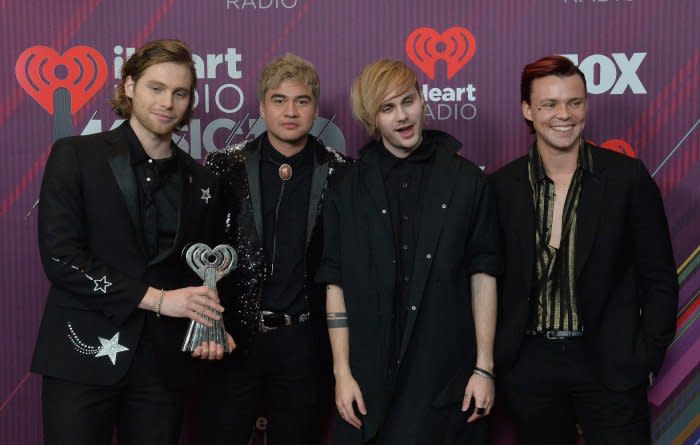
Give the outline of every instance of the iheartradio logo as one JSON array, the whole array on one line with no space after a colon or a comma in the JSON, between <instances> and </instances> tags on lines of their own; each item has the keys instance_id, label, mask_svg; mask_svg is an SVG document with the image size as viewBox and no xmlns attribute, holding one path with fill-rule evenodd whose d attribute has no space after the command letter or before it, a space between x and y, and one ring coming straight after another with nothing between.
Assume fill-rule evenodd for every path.
<instances>
[{"instance_id":1,"label":"iheartradio logo","mask_svg":"<svg viewBox=\"0 0 700 445\"><path fill-rule=\"evenodd\" d=\"M72 115L82 108L100 89L106 81L108 68L104 58L97 50L87 46L76 46L69 49L61 56L50 47L38 45L26 49L18 58L15 67L15 73L19 84L26 92L50 114L54 115L54 94L58 88L63 88L69 92L71 100L70 111Z\"/></svg>"},{"instance_id":2,"label":"iheartradio logo","mask_svg":"<svg viewBox=\"0 0 700 445\"><path fill-rule=\"evenodd\" d=\"M628 142L621 139L610 139L600 144L601 147L616 152L627 155L629 157L636 158L636 153L632 146Z\"/></svg>"},{"instance_id":3,"label":"iheartradio logo","mask_svg":"<svg viewBox=\"0 0 700 445\"><path fill-rule=\"evenodd\" d=\"M468 29L461 27L452 27L440 34L434 28L422 27L413 31L406 40L406 52L410 60L424 73L431 79L435 81L435 71L436 63L441 60L445 62L447 67L447 78L450 79L462 69L474 56L476 49L476 39Z\"/></svg>"}]
</instances>

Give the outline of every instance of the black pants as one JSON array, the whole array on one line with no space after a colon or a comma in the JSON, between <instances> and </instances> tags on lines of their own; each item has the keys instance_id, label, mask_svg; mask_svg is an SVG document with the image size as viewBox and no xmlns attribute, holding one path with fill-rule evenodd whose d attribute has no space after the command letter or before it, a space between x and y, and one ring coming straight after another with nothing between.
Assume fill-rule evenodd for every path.
<instances>
[{"instance_id":1,"label":"black pants","mask_svg":"<svg viewBox=\"0 0 700 445\"><path fill-rule=\"evenodd\" d=\"M312 428L324 428L325 425L311 425L316 418L320 423L326 422L325 417L319 416L317 400L315 358L312 331L309 326L285 327L266 333L256 333L246 354L232 357L233 365L229 366L224 376L208 379L201 393L198 411L198 439L202 445L246 445L259 415L264 414L268 421L266 432L268 445L309 445Z\"/></svg>"},{"instance_id":2,"label":"black pants","mask_svg":"<svg viewBox=\"0 0 700 445\"><path fill-rule=\"evenodd\" d=\"M165 387L151 369L135 369L141 367L137 363L118 384L107 386L98 386L71 382L49 377L43 377L42 395L44 444L49 445L110 445L115 428L119 445L176 445L179 439L184 399L184 391L171 390Z\"/></svg>"},{"instance_id":3,"label":"black pants","mask_svg":"<svg viewBox=\"0 0 700 445\"><path fill-rule=\"evenodd\" d=\"M523 342L519 361L501 380L502 393L521 440L527 445L566 445L575 443L576 423L581 427L587 445L639 445L650 444L650 419L645 384L630 390L618 392L607 389L598 379L584 353L584 342L582 338L550 341L541 336L528 337Z\"/></svg>"}]
</instances>

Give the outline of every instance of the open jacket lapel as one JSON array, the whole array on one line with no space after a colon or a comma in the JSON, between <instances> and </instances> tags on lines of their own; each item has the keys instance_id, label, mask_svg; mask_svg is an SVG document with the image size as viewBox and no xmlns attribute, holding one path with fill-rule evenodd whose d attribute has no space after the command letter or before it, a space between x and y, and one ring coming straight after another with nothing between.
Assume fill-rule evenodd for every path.
<instances>
[{"instance_id":1,"label":"open jacket lapel","mask_svg":"<svg viewBox=\"0 0 700 445\"><path fill-rule=\"evenodd\" d=\"M379 164L379 155L376 144L362 150L360 162L364 165L360 168L362 181L369 198L361 200L370 204L368 211L368 224L370 235L373 266L376 270L386 270L387 273L377 274L378 287L382 295L392 297L383 299L380 303L383 312L390 314L395 282L395 269L386 267L390 264L396 264L395 257L393 235L391 224L391 217L382 176Z\"/></svg>"},{"instance_id":2,"label":"open jacket lapel","mask_svg":"<svg viewBox=\"0 0 700 445\"><path fill-rule=\"evenodd\" d=\"M262 145L262 137L258 137L254 143L246 147L245 156L245 166L250 197L252 208L255 227L259 240L263 240L263 226L262 203L261 191L260 168L260 154Z\"/></svg>"},{"instance_id":3,"label":"open jacket lapel","mask_svg":"<svg viewBox=\"0 0 700 445\"><path fill-rule=\"evenodd\" d=\"M519 161L521 164L517 170L517 174L513 179L513 185L510 198L513 210L511 217L514 221L509 221L507 226L511 228L517 239L520 247L519 252L522 267L520 273L523 274L523 283L527 283L523 291L523 295L528 299L534 273L535 249L535 209L532 186L529 179L528 170L528 157L526 156Z\"/></svg>"},{"instance_id":4,"label":"open jacket lapel","mask_svg":"<svg viewBox=\"0 0 700 445\"><path fill-rule=\"evenodd\" d=\"M325 148L317 141L313 145L315 152L314 163L307 215L306 233L305 244L308 247L318 216L319 205L323 190L325 186L329 171L328 161Z\"/></svg>"},{"instance_id":5,"label":"open jacket lapel","mask_svg":"<svg viewBox=\"0 0 700 445\"><path fill-rule=\"evenodd\" d=\"M606 178L605 173L597 158L593 160L594 169L594 173L584 171L581 194L579 202L576 233L575 262L574 266L575 270L575 279L577 280L590 253L600 221L600 216L606 183Z\"/></svg>"},{"instance_id":6,"label":"open jacket lapel","mask_svg":"<svg viewBox=\"0 0 700 445\"><path fill-rule=\"evenodd\" d=\"M131 163L130 150L128 142L125 138L121 136L121 130L117 129L105 135L105 139L108 144L107 153L107 159L115 180L120 190L126 209L128 213L134 235L142 252L144 252L142 235L139 229L141 226L140 220L139 197L138 187L136 179Z\"/></svg>"}]
</instances>

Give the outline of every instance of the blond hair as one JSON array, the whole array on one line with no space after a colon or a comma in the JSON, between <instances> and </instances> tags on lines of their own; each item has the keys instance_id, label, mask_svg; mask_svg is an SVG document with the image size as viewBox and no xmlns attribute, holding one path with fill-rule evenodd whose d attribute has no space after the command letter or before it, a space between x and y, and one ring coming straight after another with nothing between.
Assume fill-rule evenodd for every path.
<instances>
[{"instance_id":1,"label":"blond hair","mask_svg":"<svg viewBox=\"0 0 700 445\"><path fill-rule=\"evenodd\" d=\"M258 82L258 96L261 103L265 102L265 97L268 91L278 87L284 80L294 80L311 89L313 97L317 104L320 98L320 82L318 74L313 65L309 61L290 53L283 55L272 60L265 66Z\"/></svg>"},{"instance_id":2,"label":"blond hair","mask_svg":"<svg viewBox=\"0 0 700 445\"><path fill-rule=\"evenodd\" d=\"M419 92L416 73L403 62L396 60L382 59L368 65L354 81L351 90L350 98L353 115L364 124L369 135L376 138L380 136L376 122L380 107L387 94L394 92L398 95L415 88Z\"/></svg>"}]
</instances>

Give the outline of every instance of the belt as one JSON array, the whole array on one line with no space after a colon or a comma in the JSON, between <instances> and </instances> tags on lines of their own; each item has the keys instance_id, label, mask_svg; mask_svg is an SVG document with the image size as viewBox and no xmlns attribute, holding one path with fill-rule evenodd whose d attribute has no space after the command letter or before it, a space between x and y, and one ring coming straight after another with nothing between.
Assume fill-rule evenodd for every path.
<instances>
[{"instance_id":1,"label":"belt","mask_svg":"<svg viewBox=\"0 0 700 445\"><path fill-rule=\"evenodd\" d=\"M549 330L542 332L537 332L533 330L529 330L525 333L530 336L543 336L545 339L554 341L559 340L563 340L581 337L584 335L583 331L577 331L555 330Z\"/></svg>"},{"instance_id":2,"label":"belt","mask_svg":"<svg viewBox=\"0 0 700 445\"><path fill-rule=\"evenodd\" d=\"M300 326L305 324L310 318L310 312L305 312L300 314L292 315L284 313L279 313L268 311L260 311L258 315L258 331L263 333L275 330L281 327Z\"/></svg>"}]
</instances>

